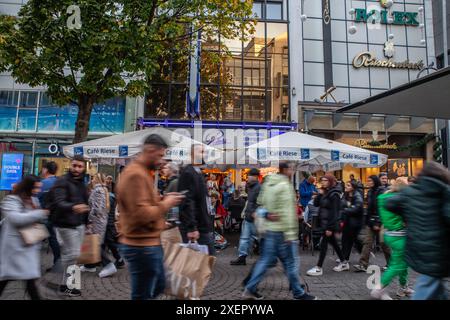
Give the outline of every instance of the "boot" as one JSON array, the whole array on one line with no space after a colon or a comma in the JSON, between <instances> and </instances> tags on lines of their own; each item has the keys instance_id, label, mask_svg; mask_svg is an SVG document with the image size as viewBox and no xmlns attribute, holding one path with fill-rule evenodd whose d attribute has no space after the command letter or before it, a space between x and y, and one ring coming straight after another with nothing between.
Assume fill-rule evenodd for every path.
<instances>
[{"instance_id":1,"label":"boot","mask_svg":"<svg viewBox=\"0 0 450 320\"><path fill-rule=\"evenodd\" d=\"M235 260L230 261L230 265L246 265L246 256L240 256Z\"/></svg>"}]
</instances>

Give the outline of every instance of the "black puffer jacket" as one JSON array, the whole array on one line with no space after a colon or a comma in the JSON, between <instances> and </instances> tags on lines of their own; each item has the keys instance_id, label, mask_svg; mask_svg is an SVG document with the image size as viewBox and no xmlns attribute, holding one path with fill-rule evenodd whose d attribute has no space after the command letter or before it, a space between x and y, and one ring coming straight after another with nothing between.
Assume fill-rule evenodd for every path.
<instances>
[{"instance_id":1,"label":"black puffer jacket","mask_svg":"<svg viewBox=\"0 0 450 320\"><path fill-rule=\"evenodd\" d=\"M346 200L346 205L342 211L343 222L344 222L346 226L354 228L362 227L364 210L363 205L363 198L359 191L355 190L353 195L348 202Z\"/></svg>"},{"instance_id":2,"label":"black puffer jacket","mask_svg":"<svg viewBox=\"0 0 450 320\"><path fill-rule=\"evenodd\" d=\"M88 194L87 189L84 183L84 179L75 179L70 172L58 179L51 190L53 194L50 207L51 211L50 219L56 227L69 228L74 228L83 224L86 224L88 214L77 214L73 212L73 206L80 204L88 205Z\"/></svg>"},{"instance_id":3,"label":"black puffer jacket","mask_svg":"<svg viewBox=\"0 0 450 320\"><path fill-rule=\"evenodd\" d=\"M407 235L405 258L408 265L414 270L419 273L438 278L441 278L450 276L450 186L434 178L428 177L420 177L416 183L386 200L386 209L394 213L402 215L406 223Z\"/></svg>"},{"instance_id":4,"label":"black puffer jacket","mask_svg":"<svg viewBox=\"0 0 450 320\"><path fill-rule=\"evenodd\" d=\"M341 198L342 194L339 187L333 187L327 191L324 195L318 195L314 200L314 206L319 207L319 224L320 228L324 231L328 230L331 231L338 231L339 229L338 223L341 206Z\"/></svg>"},{"instance_id":5,"label":"black puffer jacket","mask_svg":"<svg viewBox=\"0 0 450 320\"><path fill-rule=\"evenodd\" d=\"M368 204L366 220L367 225L372 228L375 226L381 227L381 221L379 215L378 204L377 197L381 194L383 194L386 190L381 184L378 178L376 180L374 177L374 186L368 191L367 200Z\"/></svg>"}]
</instances>

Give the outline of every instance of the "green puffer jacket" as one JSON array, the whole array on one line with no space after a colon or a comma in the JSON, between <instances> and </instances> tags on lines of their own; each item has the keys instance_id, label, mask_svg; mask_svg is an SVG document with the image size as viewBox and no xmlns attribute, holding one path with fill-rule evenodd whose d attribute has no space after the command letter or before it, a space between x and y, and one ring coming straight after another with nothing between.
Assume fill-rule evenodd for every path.
<instances>
[{"instance_id":1,"label":"green puffer jacket","mask_svg":"<svg viewBox=\"0 0 450 320\"><path fill-rule=\"evenodd\" d=\"M298 239L298 220L296 212L296 196L292 185L290 181L286 176L279 174L266 176L266 180L262 186L260 194L257 202L271 213L278 214L280 218L279 221L272 222L272 221L265 220L264 226L266 231L284 232L285 240L293 241Z\"/></svg>"},{"instance_id":2,"label":"green puffer jacket","mask_svg":"<svg viewBox=\"0 0 450 320\"><path fill-rule=\"evenodd\" d=\"M402 215L406 223L407 234L405 258L408 265L414 270L419 273L437 278L441 278L450 276L450 186L434 178L428 177L420 177L416 183L391 197L386 202L386 209L392 212Z\"/></svg>"},{"instance_id":3,"label":"green puffer jacket","mask_svg":"<svg viewBox=\"0 0 450 320\"><path fill-rule=\"evenodd\" d=\"M399 215L392 212L386 209L385 204L387 200L397 193L388 192L378 196L377 201L378 201L378 205L381 221L384 227L388 231L399 231L405 229L405 224L403 218Z\"/></svg>"}]
</instances>

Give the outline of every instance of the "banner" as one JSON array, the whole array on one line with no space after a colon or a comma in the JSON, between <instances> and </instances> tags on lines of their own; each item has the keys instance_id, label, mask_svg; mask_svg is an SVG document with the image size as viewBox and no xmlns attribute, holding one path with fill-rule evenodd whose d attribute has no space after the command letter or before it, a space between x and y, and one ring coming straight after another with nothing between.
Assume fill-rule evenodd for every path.
<instances>
[{"instance_id":1,"label":"banner","mask_svg":"<svg viewBox=\"0 0 450 320\"><path fill-rule=\"evenodd\" d=\"M98 146L94 146L74 147L74 155L82 156L86 156L88 158L100 158L104 157L113 158L117 158L128 157L128 146L125 145L121 146L110 146L112 147L104 146L100 147Z\"/></svg>"},{"instance_id":2,"label":"banner","mask_svg":"<svg viewBox=\"0 0 450 320\"><path fill-rule=\"evenodd\" d=\"M24 154L14 153L12 154L3 154L2 159L2 164L0 184L0 190L12 190L12 185L20 181L22 177L23 168L23 164Z\"/></svg>"}]
</instances>

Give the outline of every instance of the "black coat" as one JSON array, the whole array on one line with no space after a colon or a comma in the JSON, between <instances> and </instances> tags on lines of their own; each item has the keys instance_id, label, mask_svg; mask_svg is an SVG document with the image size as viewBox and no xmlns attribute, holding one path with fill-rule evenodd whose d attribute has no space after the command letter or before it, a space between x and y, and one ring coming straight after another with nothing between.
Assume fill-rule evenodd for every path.
<instances>
[{"instance_id":1,"label":"black coat","mask_svg":"<svg viewBox=\"0 0 450 320\"><path fill-rule=\"evenodd\" d=\"M341 207L341 196L342 194L339 187L334 187L329 190L323 195L318 195L314 200L314 206L319 207L319 224L320 228L324 231L328 230L331 231L338 231L339 229L338 223Z\"/></svg>"},{"instance_id":2,"label":"black coat","mask_svg":"<svg viewBox=\"0 0 450 320\"><path fill-rule=\"evenodd\" d=\"M371 188L368 192L367 198L368 204L366 220L366 224L370 227L372 228L375 226L381 226L381 222L379 214L377 197L379 196L377 195L383 194L386 190L386 189L382 187L379 187L375 188Z\"/></svg>"},{"instance_id":3,"label":"black coat","mask_svg":"<svg viewBox=\"0 0 450 320\"><path fill-rule=\"evenodd\" d=\"M342 211L342 215L343 221L347 227L356 228L362 227L363 221L364 210L363 205L363 198L359 191L355 190L348 204L346 202L346 207Z\"/></svg>"},{"instance_id":4,"label":"black coat","mask_svg":"<svg viewBox=\"0 0 450 320\"><path fill-rule=\"evenodd\" d=\"M180 204L180 230L187 232L198 231L201 233L213 232L213 217L209 214L206 200L207 190L204 178L202 174L197 172L192 165L188 165L182 170L178 180L178 191L182 191L187 190L184 201Z\"/></svg>"},{"instance_id":5,"label":"black coat","mask_svg":"<svg viewBox=\"0 0 450 320\"><path fill-rule=\"evenodd\" d=\"M246 200L241 196L239 196L236 200L233 195L229 201L229 208L231 216L231 218L233 218L240 221L242 212L244 209Z\"/></svg>"},{"instance_id":6,"label":"black coat","mask_svg":"<svg viewBox=\"0 0 450 320\"><path fill-rule=\"evenodd\" d=\"M428 177L420 177L416 183L398 193L390 198L386 199L386 209L394 213L402 215L406 224L407 237L405 253L405 259L408 265L414 270L419 273L438 278L441 278L450 276L450 186L436 179Z\"/></svg>"},{"instance_id":7,"label":"black coat","mask_svg":"<svg viewBox=\"0 0 450 320\"><path fill-rule=\"evenodd\" d=\"M51 211L50 218L54 225L54 226L64 228L74 228L83 224L86 224L88 214L80 214L74 213L72 208L76 205L81 204L88 205L88 198L89 198L86 186L84 183L84 179L75 179L70 172L57 180L51 190L52 196L50 200L50 209Z\"/></svg>"},{"instance_id":8,"label":"black coat","mask_svg":"<svg viewBox=\"0 0 450 320\"><path fill-rule=\"evenodd\" d=\"M258 207L257 200L261 189L261 185L257 182L253 182L248 184L248 194L247 205L245 211L245 220L249 222L254 222L254 217L253 219L252 214L256 211Z\"/></svg>"}]
</instances>

